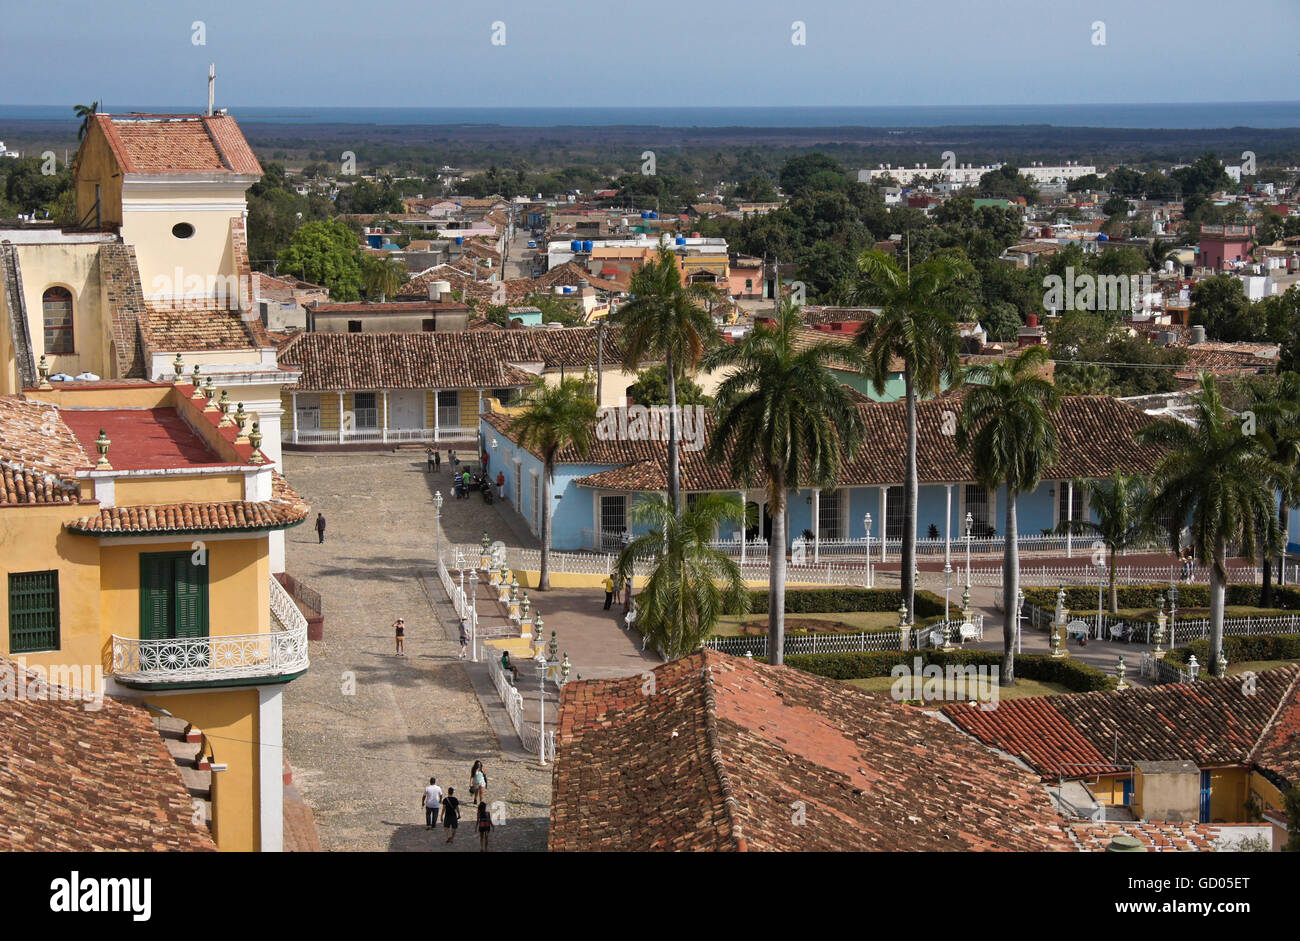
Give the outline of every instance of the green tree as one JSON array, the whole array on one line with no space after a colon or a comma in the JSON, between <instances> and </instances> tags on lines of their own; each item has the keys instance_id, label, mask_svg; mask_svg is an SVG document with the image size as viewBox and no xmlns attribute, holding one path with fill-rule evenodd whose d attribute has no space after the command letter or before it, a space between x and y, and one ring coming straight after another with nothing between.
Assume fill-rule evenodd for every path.
<instances>
[{"instance_id":1,"label":"green tree","mask_svg":"<svg viewBox=\"0 0 1300 941\"><path fill-rule=\"evenodd\" d=\"M904 490L905 515L902 548L902 590L911 624L914 606L918 478L917 473L917 401L934 395L956 380L960 372L960 337L955 323L969 310L966 295L958 285L974 273L965 258L945 252L936 253L918 265L903 267L886 254L872 249L859 256L857 280L852 295L855 303L882 308L871 329L858 332L856 342L865 352L865 372L879 396L884 394L895 358L903 363L907 441Z\"/></svg>"},{"instance_id":2,"label":"green tree","mask_svg":"<svg viewBox=\"0 0 1300 941\"><path fill-rule=\"evenodd\" d=\"M1017 510L1018 494L1031 492L1037 487L1045 470L1057 461L1058 441L1053 419L1059 403L1059 392L1044 375L1049 359L1046 347L1031 346L1011 361L976 367L971 371L972 385L958 420L957 445L962 452L971 454L976 481L991 492L1006 486L1004 534L1003 593L1005 611L1003 660L1000 681L1003 686L1014 683L1015 600L1019 591L1019 566Z\"/></svg>"},{"instance_id":3,"label":"green tree","mask_svg":"<svg viewBox=\"0 0 1300 941\"><path fill-rule=\"evenodd\" d=\"M98 113L99 107L99 102L95 101L88 105L79 104L74 106L74 115L81 120L78 131L78 141L83 140L91 125L94 115Z\"/></svg>"},{"instance_id":4,"label":"green tree","mask_svg":"<svg viewBox=\"0 0 1300 941\"><path fill-rule=\"evenodd\" d=\"M697 651L713 633L723 613L747 613L750 596L738 564L724 552L710 547L717 526L742 519L743 511L740 500L734 496L708 493L696 497L680 516L662 495L645 496L634 502L629 513L632 523L646 529L620 553L616 571L621 581L633 579L636 559L653 558L653 569L636 596L638 629L669 660Z\"/></svg>"},{"instance_id":5,"label":"green tree","mask_svg":"<svg viewBox=\"0 0 1300 941\"><path fill-rule=\"evenodd\" d=\"M367 299L383 301L388 295L395 295L408 276L405 266L395 258L383 258L363 253L361 257L361 280Z\"/></svg>"},{"instance_id":6,"label":"green tree","mask_svg":"<svg viewBox=\"0 0 1300 941\"><path fill-rule=\"evenodd\" d=\"M643 265L632 277L629 292L635 296L611 315L610 321L621 326L625 369L633 373L645 359L660 359L666 364L669 404L674 413L677 407L676 380L679 374L695 370L706 350L717 343L717 332L707 312L701 308L692 292L683 284L675 255L665 246L661 246L656 259ZM677 420L669 421L668 462L670 503L680 510L680 431Z\"/></svg>"},{"instance_id":7,"label":"green tree","mask_svg":"<svg viewBox=\"0 0 1300 941\"><path fill-rule=\"evenodd\" d=\"M1007 342L1016 340L1019 330L1023 323L1015 306L1009 302L998 300L991 304L987 314L981 319L983 327L991 340Z\"/></svg>"},{"instance_id":8,"label":"green tree","mask_svg":"<svg viewBox=\"0 0 1300 941\"><path fill-rule=\"evenodd\" d=\"M550 572L552 496L551 489L554 482L556 460L562 450L571 449L578 457L586 457L590 452L595 435L596 404L583 380L574 377L551 386L539 380L522 412L513 419L511 428L521 446L541 454L544 466L542 485L542 507L538 514L540 531L541 555L538 589L545 592L550 589Z\"/></svg>"},{"instance_id":9,"label":"green tree","mask_svg":"<svg viewBox=\"0 0 1300 941\"><path fill-rule=\"evenodd\" d=\"M294 232L287 247L280 253L279 264L284 271L303 279L329 288L332 301L353 301L358 299L361 282L361 255L356 236L348 226L338 221L315 221L303 225Z\"/></svg>"},{"instance_id":10,"label":"green tree","mask_svg":"<svg viewBox=\"0 0 1300 941\"><path fill-rule=\"evenodd\" d=\"M1167 531L1173 552L1180 552L1180 529L1190 519L1191 543L1200 557L1212 560L1210 580L1210 648L1214 661L1209 667L1215 676L1224 675L1221 667L1228 545L1235 545L1242 556L1253 559L1258 547L1275 543L1278 533L1272 482L1280 477L1279 469L1261 449L1256 436L1247 434L1242 420L1227 409L1214 376L1202 372L1194 399L1191 424L1170 417L1141 429L1138 436L1139 443L1156 445L1165 449L1152 477L1157 483L1150 503L1154 518L1168 520Z\"/></svg>"},{"instance_id":11,"label":"green tree","mask_svg":"<svg viewBox=\"0 0 1300 941\"><path fill-rule=\"evenodd\" d=\"M627 395L634 403L648 407L663 407L670 404L666 366L661 364L648 367L638 373L636 382L627 388ZM688 376L679 375L676 381L676 396L678 406L712 405L713 400L703 392L703 389Z\"/></svg>"},{"instance_id":12,"label":"green tree","mask_svg":"<svg viewBox=\"0 0 1300 941\"><path fill-rule=\"evenodd\" d=\"M1192 306L1189 322L1205 326L1208 338L1218 340L1256 340L1262 338L1267 328L1263 310L1251 304L1244 292L1242 281L1232 275L1220 274L1199 282L1193 286L1191 293Z\"/></svg>"},{"instance_id":13,"label":"green tree","mask_svg":"<svg viewBox=\"0 0 1300 941\"><path fill-rule=\"evenodd\" d=\"M772 523L768 601L769 663L783 664L786 551L785 510L789 489L830 486L838 477L844 461L853 459L864 433L864 422L847 387L838 381L832 368L861 368L863 358L853 347L829 342L802 346L796 342L804 326L799 310L786 300L771 325L760 325L736 343L715 347L703 359L704 368L727 370L716 394L716 425L710 440L708 459L726 465L731 481L744 487L765 486Z\"/></svg>"},{"instance_id":14,"label":"green tree","mask_svg":"<svg viewBox=\"0 0 1300 941\"><path fill-rule=\"evenodd\" d=\"M826 154L813 152L809 154L793 157L788 160L780 171L780 187L786 194L793 194L800 189L807 188L815 181L821 182L824 186L831 177L839 177L846 185L848 181L845 171L838 161Z\"/></svg>"},{"instance_id":15,"label":"green tree","mask_svg":"<svg viewBox=\"0 0 1300 941\"><path fill-rule=\"evenodd\" d=\"M1119 555L1142 544L1158 534L1159 530L1147 511L1148 501L1147 482L1142 478L1117 472L1110 478L1093 481L1076 480L1073 484L1075 489L1086 488L1092 513L1097 520L1073 520L1074 533L1096 533L1107 552L1109 580L1109 606L1112 614L1118 613L1117 584L1117 559ZM1062 521L1057 530L1064 533L1071 528L1069 521Z\"/></svg>"},{"instance_id":16,"label":"green tree","mask_svg":"<svg viewBox=\"0 0 1300 941\"><path fill-rule=\"evenodd\" d=\"M1291 507L1300 495L1300 373L1285 372L1274 376L1257 378L1249 383L1250 405L1245 417L1253 416L1259 447L1276 468L1277 476L1271 482L1279 497L1278 513L1279 543L1274 546L1265 546L1262 561L1262 585L1260 602L1262 607L1272 607L1273 599L1272 563L1276 554L1284 555L1287 525Z\"/></svg>"}]
</instances>

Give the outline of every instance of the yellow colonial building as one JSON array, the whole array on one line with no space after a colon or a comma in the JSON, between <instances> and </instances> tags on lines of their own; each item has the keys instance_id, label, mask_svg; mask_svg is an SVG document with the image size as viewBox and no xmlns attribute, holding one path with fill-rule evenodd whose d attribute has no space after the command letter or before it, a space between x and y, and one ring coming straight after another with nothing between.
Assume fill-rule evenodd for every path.
<instances>
[{"instance_id":1,"label":"yellow colonial building","mask_svg":"<svg viewBox=\"0 0 1300 941\"><path fill-rule=\"evenodd\" d=\"M7 589L0 596L0 655L86 690L100 683L103 694L147 708L194 747L177 764L220 850L274 851L282 848L283 754L281 704L284 685L308 669L307 621L271 571L271 536L303 521L310 509L286 484L260 446L264 434L233 406L190 384L129 380L53 384L38 376L38 386L0 398L0 573Z\"/></svg>"}]
</instances>

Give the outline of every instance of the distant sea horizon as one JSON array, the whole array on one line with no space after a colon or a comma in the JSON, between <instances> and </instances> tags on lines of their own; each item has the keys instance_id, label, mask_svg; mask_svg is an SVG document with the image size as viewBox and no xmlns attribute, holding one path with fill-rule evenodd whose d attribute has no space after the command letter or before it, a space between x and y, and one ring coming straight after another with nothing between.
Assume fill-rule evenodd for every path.
<instances>
[{"instance_id":1,"label":"distant sea horizon","mask_svg":"<svg viewBox=\"0 0 1300 941\"><path fill-rule=\"evenodd\" d=\"M469 125L515 127L612 126L787 128L852 127L908 128L974 126L1051 126L1143 129L1300 128L1300 101L1120 104L752 107L387 107L242 106L219 102L244 123L374 125ZM0 120L74 120L71 105L0 105ZM109 113L195 113L207 105L145 105L104 102L102 108Z\"/></svg>"}]
</instances>

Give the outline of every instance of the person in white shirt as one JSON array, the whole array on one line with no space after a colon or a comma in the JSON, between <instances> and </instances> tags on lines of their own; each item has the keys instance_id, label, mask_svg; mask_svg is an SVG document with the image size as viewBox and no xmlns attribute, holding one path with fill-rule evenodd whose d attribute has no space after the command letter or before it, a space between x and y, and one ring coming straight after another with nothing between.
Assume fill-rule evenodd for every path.
<instances>
[{"instance_id":1,"label":"person in white shirt","mask_svg":"<svg viewBox=\"0 0 1300 941\"><path fill-rule=\"evenodd\" d=\"M426 820L426 829L431 830L436 828L440 806L443 798L443 789L436 784L436 778L430 777L428 786L424 790L421 802L425 810Z\"/></svg>"}]
</instances>

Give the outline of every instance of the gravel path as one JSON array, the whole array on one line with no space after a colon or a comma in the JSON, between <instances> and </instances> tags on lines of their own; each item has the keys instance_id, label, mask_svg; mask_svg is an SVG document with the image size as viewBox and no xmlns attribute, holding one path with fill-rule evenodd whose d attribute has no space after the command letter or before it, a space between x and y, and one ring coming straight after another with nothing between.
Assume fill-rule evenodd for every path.
<instances>
[{"instance_id":1,"label":"gravel path","mask_svg":"<svg viewBox=\"0 0 1300 941\"><path fill-rule=\"evenodd\" d=\"M430 574L434 540L430 479L424 472L423 451L392 454L285 454L285 474L293 486L327 519L326 542L320 546L310 520L286 534L287 571L322 593L325 641L312 643L310 672L287 687L284 738L298 789L313 812L325 850L479 851L470 813L451 847L443 844L444 834L426 832L419 798L430 775L468 801L468 771L475 758L486 761L489 804L499 801L492 850L544 850L549 810L550 770L521 755L515 743L501 744L475 693L451 628L442 622L419 574ZM395 657L392 622L399 616L406 618L406 657ZM469 511L469 504L448 500L443 512Z\"/></svg>"}]
</instances>

